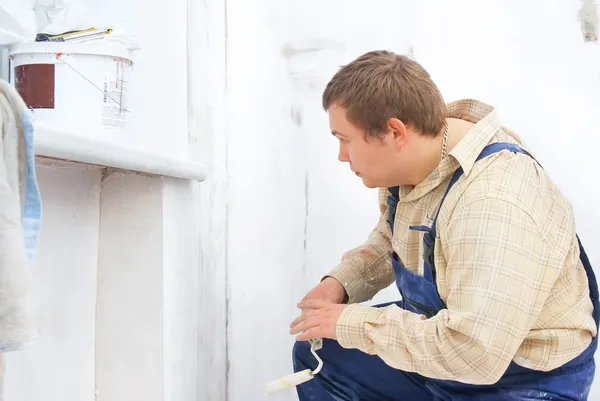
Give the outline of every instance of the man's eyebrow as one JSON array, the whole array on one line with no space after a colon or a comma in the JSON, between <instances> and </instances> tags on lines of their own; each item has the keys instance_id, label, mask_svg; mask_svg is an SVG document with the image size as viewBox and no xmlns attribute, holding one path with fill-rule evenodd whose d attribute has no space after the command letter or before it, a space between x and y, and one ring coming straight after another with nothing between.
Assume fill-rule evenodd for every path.
<instances>
[{"instance_id":1,"label":"man's eyebrow","mask_svg":"<svg viewBox=\"0 0 600 401\"><path fill-rule=\"evenodd\" d=\"M332 135L337 136L338 136L344 137L344 135L334 130L331 131Z\"/></svg>"}]
</instances>

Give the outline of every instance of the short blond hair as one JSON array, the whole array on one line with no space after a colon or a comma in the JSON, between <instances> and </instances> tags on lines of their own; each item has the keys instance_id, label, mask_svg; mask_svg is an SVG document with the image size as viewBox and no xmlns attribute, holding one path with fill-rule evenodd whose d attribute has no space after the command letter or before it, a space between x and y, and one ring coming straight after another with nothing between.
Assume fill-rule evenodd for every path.
<instances>
[{"instance_id":1,"label":"short blond hair","mask_svg":"<svg viewBox=\"0 0 600 401\"><path fill-rule=\"evenodd\" d=\"M336 104L346 109L346 115L349 121L358 127L365 130L368 136L378 136L386 131L388 118L396 118L425 135L435 136L442 130L446 113L446 108L442 95L426 70L418 63L409 57L386 51L372 51L364 54L340 69L327 84L322 97L323 109L328 110L331 105Z\"/></svg>"}]
</instances>

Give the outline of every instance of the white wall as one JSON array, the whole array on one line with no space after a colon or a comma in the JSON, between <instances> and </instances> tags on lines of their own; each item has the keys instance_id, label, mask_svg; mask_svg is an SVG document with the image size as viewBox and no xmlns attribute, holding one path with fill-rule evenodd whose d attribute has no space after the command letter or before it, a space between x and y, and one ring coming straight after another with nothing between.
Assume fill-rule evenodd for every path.
<instances>
[{"instance_id":1,"label":"white wall","mask_svg":"<svg viewBox=\"0 0 600 401\"><path fill-rule=\"evenodd\" d=\"M7 353L6 399L22 401L45 399L54 400L93 400L95 381L94 376L96 288L99 232L100 170L72 167L48 167L40 166L37 171L44 207L43 230L40 237L33 274L41 326L41 336L38 343L23 351Z\"/></svg>"},{"instance_id":2,"label":"white wall","mask_svg":"<svg viewBox=\"0 0 600 401\"><path fill-rule=\"evenodd\" d=\"M598 147L596 110L600 107L599 44L584 44L577 17L579 2L458 1L448 2L349 1L323 2L262 1L258 4L228 0L227 60L228 116L233 122L228 125L229 197L228 275L229 291L229 400L261 399L261 385L291 371L290 353L293 340L287 333L289 323L296 315L296 303L320 276L336 264L343 251L362 242L377 219L376 193L365 188L336 158L336 142L329 133L326 116L320 109L320 92L337 67L370 49L385 48L406 54L410 48L438 82L447 101L471 96L496 105L504 123L519 132L574 203L579 223L579 231L595 265L600 265L600 254L595 248L600 213L594 207L600 188L591 184L594 156ZM294 391L271 396L275 400L295 400ZM378 302L396 295L391 290L378 297ZM600 395L600 380L592 394ZM575 176L588 184L576 185Z\"/></svg>"},{"instance_id":3,"label":"white wall","mask_svg":"<svg viewBox=\"0 0 600 401\"><path fill-rule=\"evenodd\" d=\"M229 202L228 197L228 129L236 124L235 120L227 117L226 79L228 70L227 45L226 0L207 0L202 2L188 0L187 10L188 34L188 78L190 151L208 164L207 180L202 183L200 194L200 202L196 204L201 232L201 268L199 273L198 354L197 387L199 400L227 400L229 357L227 346L228 308L227 268L228 254L227 250L229 226L228 221Z\"/></svg>"}]
</instances>

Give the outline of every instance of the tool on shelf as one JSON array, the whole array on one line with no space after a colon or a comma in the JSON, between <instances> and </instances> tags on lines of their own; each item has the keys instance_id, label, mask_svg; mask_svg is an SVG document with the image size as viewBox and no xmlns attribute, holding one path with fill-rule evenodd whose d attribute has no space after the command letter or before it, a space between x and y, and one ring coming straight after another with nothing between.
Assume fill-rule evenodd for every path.
<instances>
[{"instance_id":1,"label":"tool on shelf","mask_svg":"<svg viewBox=\"0 0 600 401\"><path fill-rule=\"evenodd\" d=\"M100 39L112 33L113 29L108 29L100 31L99 32L97 28L93 27L92 28L80 30L70 31L58 34L54 34L40 33L36 36L36 42L82 42L96 39Z\"/></svg>"}]
</instances>

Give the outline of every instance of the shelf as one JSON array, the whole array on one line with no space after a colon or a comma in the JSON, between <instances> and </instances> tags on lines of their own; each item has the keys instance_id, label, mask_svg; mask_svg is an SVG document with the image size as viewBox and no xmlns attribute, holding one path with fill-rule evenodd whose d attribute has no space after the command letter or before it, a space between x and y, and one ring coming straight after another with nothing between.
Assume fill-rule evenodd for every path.
<instances>
[{"instance_id":1,"label":"shelf","mask_svg":"<svg viewBox=\"0 0 600 401\"><path fill-rule=\"evenodd\" d=\"M84 164L115 168L116 169L169 177L199 181L204 181L206 177L206 167L201 163L164 156L153 153L120 146L93 138L88 138L70 133L52 129L40 123L34 123L35 131L35 148L36 156Z\"/></svg>"}]
</instances>

